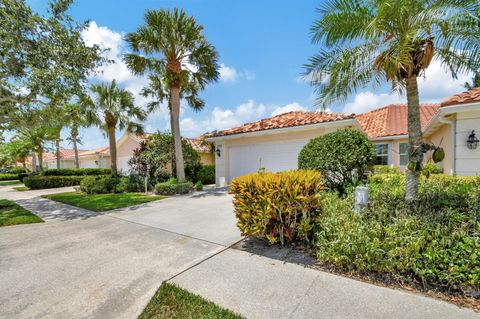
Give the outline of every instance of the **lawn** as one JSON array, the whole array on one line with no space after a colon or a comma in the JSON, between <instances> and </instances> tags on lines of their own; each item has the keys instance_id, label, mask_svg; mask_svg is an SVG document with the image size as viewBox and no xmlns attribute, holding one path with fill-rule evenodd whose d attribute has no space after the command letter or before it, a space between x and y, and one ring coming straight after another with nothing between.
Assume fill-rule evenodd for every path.
<instances>
[{"instance_id":1,"label":"lawn","mask_svg":"<svg viewBox=\"0 0 480 319\"><path fill-rule=\"evenodd\" d=\"M43 220L17 204L11 201L2 199L0 201L0 226L5 226L21 224L36 223L43 222Z\"/></svg>"},{"instance_id":2,"label":"lawn","mask_svg":"<svg viewBox=\"0 0 480 319\"><path fill-rule=\"evenodd\" d=\"M229 310L222 308L207 300L197 295L193 294L174 285L166 283L163 283L142 313L139 317L139 319L149 319L153 318L160 319L166 318L173 319L213 319L218 318L227 319L232 318L239 319L243 317Z\"/></svg>"},{"instance_id":3,"label":"lawn","mask_svg":"<svg viewBox=\"0 0 480 319\"><path fill-rule=\"evenodd\" d=\"M28 187L24 186L16 186L18 187L13 187L14 190L21 191L26 191L30 190Z\"/></svg>"},{"instance_id":4,"label":"lawn","mask_svg":"<svg viewBox=\"0 0 480 319\"><path fill-rule=\"evenodd\" d=\"M73 192L67 192L65 193L61 193L43 196L43 197L56 201L78 207L97 212L101 212L140 204L158 200L165 198L164 196L155 196L136 193L101 194L89 194Z\"/></svg>"},{"instance_id":5,"label":"lawn","mask_svg":"<svg viewBox=\"0 0 480 319\"><path fill-rule=\"evenodd\" d=\"M0 186L9 186L20 185L23 183L17 180L13 180L15 181L0 181Z\"/></svg>"}]
</instances>

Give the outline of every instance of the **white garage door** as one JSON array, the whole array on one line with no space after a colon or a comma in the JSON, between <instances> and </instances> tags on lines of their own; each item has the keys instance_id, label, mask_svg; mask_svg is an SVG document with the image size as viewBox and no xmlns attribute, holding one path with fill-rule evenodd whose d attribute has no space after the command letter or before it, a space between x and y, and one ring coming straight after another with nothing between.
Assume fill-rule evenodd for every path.
<instances>
[{"instance_id":1,"label":"white garage door","mask_svg":"<svg viewBox=\"0 0 480 319\"><path fill-rule=\"evenodd\" d=\"M270 143L251 145L235 146L229 148L229 175L230 181L235 177L258 171L260 167L264 167L266 172L276 172L294 169L297 169L298 165L298 155L302 148L309 140L296 140L294 141L285 141Z\"/></svg>"}]
</instances>

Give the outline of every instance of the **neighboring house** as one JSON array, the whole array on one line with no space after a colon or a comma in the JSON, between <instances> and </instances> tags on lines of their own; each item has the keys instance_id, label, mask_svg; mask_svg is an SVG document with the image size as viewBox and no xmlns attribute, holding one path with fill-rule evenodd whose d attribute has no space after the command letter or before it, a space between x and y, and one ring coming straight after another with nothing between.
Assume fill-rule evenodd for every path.
<instances>
[{"instance_id":1,"label":"neighboring house","mask_svg":"<svg viewBox=\"0 0 480 319\"><path fill-rule=\"evenodd\" d=\"M216 179L217 186L226 186L234 177L262 170L273 172L297 168L297 157L302 147L312 138L343 128L348 127L364 131L376 146L377 156L376 162L404 170L408 162L408 145L407 104L393 104L359 115L335 113L309 112L290 112L222 131L215 132L206 139L215 143ZM444 148L446 155L444 161L440 163L446 174L469 175L480 175L480 148L473 149L467 148L467 140L474 130L480 135L480 88L476 88L445 99L441 104L422 104L420 108L422 130L426 141ZM427 153L425 161L429 161L431 154Z\"/></svg>"},{"instance_id":2,"label":"neighboring house","mask_svg":"<svg viewBox=\"0 0 480 319\"><path fill-rule=\"evenodd\" d=\"M61 148L60 151L60 168L74 168L75 166L74 155L74 150L72 149L67 149ZM45 153L43 157L43 164L44 168L57 168L57 157L55 152L52 153L48 152L50 153ZM80 150L79 149L79 153L84 151Z\"/></svg>"}]
</instances>

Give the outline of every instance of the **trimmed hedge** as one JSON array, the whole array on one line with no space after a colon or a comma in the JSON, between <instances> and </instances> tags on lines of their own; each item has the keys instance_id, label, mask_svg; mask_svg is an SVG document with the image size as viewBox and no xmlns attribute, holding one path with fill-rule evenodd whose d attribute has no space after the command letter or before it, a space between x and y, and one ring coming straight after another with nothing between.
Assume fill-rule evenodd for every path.
<instances>
[{"instance_id":1,"label":"trimmed hedge","mask_svg":"<svg viewBox=\"0 0 480 319\"><path fill-rule=\"evenodd\" d=\"M80 176L101 175L107 175L111 174L111 169L101 168L63 168L61 169L48 169L43 172L43 175L48 176Z\"/></svg>"},{"instance_id":2,"label":"trimmed hedge","mask_svg":"<svg viewBox=\"0 0 480 319\"><path fill-rule=\"evenodd\" d=\"M301 169L313 169L319 171L322 175L326 186L339 191L343 193L348 186L355 186L366 178L366 174L374 162L376 156L375 147L364 133L351 129L343 129L317 137L313 139L303 147L298 156L298 167Z\"/></svg>"},{"instance_id":3,"label":"trimmed hedge","mask_svg":"<svg viewBox=\"0 0 480 319\"><path fill-rule=\"evenodd\" d=\"M0 181L1 181L18 180L19 178L18 174L5 173L1 173L3 174L0 174Z\"/></svg>"},{"instance_id":4,"label":"trimmed hedge","mask_svg":"<svg viewBox=\"0 0 480 319\"><path fill-rule=\"evenodd\" d=\"M23 182L24 181L24 177L25 178L32 175L32 173L19 173L18 176L18 180L19 178L20 182Z\"/></svg>"},{"instance_id":5,"label":"trimmed hedge","mask_svg":"<svg viewBox=\"0 0 480 319\"><path fill-rule=\"evenodd\" d=\"M198 173L198 180L199 182L200 180L203 185L215 184L215 165L204 165L200 170Z\"/></svg>"},{"instance_id":6,"label":"trimmed hedge","mask_svg":"<svg viewBox=\"0 0 480 319\"><path fill-rule=\"evenodd\" d=\"M188 181L187 182L179 183L176 181L177 180L173 178L169 180L169 181L161 183L157 183L155 186L155 193L161 195L186 194L190 192L193 186L193 183Z\"/></svg>"},{"instance_id":7,"label":"trimmed hedge","mask_svg":"<svg viewBox=\"0 0 480 319\"><path fill-rule=\"evenodd\" d=\"M23 181L26 186L31 189L39 189L54 188L72 186L80 185L80 183L85 176L29 176L31 177L24 177Z\"/></svg>"},{"instance_id":8,"label":"trimmed hedge","mask_svg":"<svg viewBox=\"0 0 480 319\"><path fill-rule=\"evenodd\" d=\"M252 174L235 178L230 185L230 192L235 195L233 203L237 220L237 225L243 235L251 236L267 240L270 244L279 243L284 244L297 241L309 242L313 239L315 222L321 213L321 204L319 200L319 194L324 189L321 173L311 170L300 170L275 173L262 173Z\"/></svg>"},{"instance_id":9,"label":"trimmed hedge","mask_svg":"<svg viewBox=\"0 0 480 319\"><path fill-rule=\"evenodd\" d=\"M80 184L80 190L88 194L101 194L121 192L124 191L117 191L117 186L120 182L121 177L116 177L108 175L106 176L87 176L83 178Z\"/></svg>"}]
</instances>

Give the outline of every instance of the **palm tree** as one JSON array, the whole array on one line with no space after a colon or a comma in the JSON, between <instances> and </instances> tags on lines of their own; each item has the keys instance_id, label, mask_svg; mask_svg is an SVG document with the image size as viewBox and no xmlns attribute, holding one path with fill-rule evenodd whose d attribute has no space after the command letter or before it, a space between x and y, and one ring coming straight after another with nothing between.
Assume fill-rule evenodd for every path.
<instances>
[{"instance_id":1,"label":"palm tree","mask_svg":"<svg viewBox=\"0 0 480 319\"><path fill-rule=\"evenodd\" d=\"M477 0L374 0L370 1L348 0L328 0L319 8L320 18L316 20L311 28L313 42L323 44L324 48L310 59L304 75L310 77L319 94L317 100L318 105L324 108L335 101L345 101L348 95L360 88L381 86L386 80L392 83L392 91L406 92L408 105L409 157L415 168L421 168L424 153L429 149L429 145L423 142L421 129L417 77L423 76L432 59L437 59L455 78L457 73L478 70L480 59L480 45L479 28L477 18L470 12L478 12L480 4ZM416 169L407 171L406 201L411 202L417 199L420 171Z\"/></svg>"},{"instance_id":2,"label":"palm tree","mask_svg":"<svg viewBox=\"0 0 480 319\"><path fill-rule=\"evenodd\" d=\"M477 87L480 87L480 73L475 73L475 74L472 78L472 82L470 83L466 82L464 85L465 89L470 90Z\"/></svg>"},{"instance_id":3,"label":"palm tree","mask_svg":"<svg viewBox=\"0 0 480 319\"><path fill-rule=\"evenodd\" d=\"M72 144L74 150L75 166L76 168L80 168L79 167L78 143L80 143L79 136L79 129L83 127L88 127L95 124L95 121L90 121L86 111L82 103L73 103L66 106L66 112L65 116L66 124L70 129L70 137L67 138Z\"/></svg>"},{"instance_id":4,"label":"palm tree","mask_svg":"<svg viewBox=\"0 0 480 319\"><path fill-rule=\"evenodd\" d=\"M95 97L94 101L91 97L86 97L83 103L87 110L87 115L90 122L105 130L109 140L110 153L111 159L111 171L112 175L117 175L117 156L115 131L117 128L121 130L126 129L127 132L131 132L142 133L143 127L139 122L145 120L146 116L145 112L140 108L134 105L134 97L128 90L120 89L117 85L115 79L109 84L99 84L91 86L91 90Z\"/></svg>"},{"instance_id":5,"label":"palm tree","mask_svg":"<svg viewBox=\"0 0 480 319\"><path fill-rule=\"evenodd\" d=\"M146 25L139 27L136 31L127 35L126 40L133 53L125 55L125 61L130 69L138 75L148 73L155 75L169 95L164 95L164 91L158 94L168 97L170 107L172 132L174 136L174 142L177 179L181 182L185 180L184 166L179 123L180 103L183 94L201 109L204 103L198 98L197 93L205 88L208 83L217 80L219 76L218 54L215 48L208 42L203 33L203 26L198 24L193 17L187 16L183 10L175 9L171 11L163 10L148 10L145 15Z\"/></svg>"}]
</instances>

